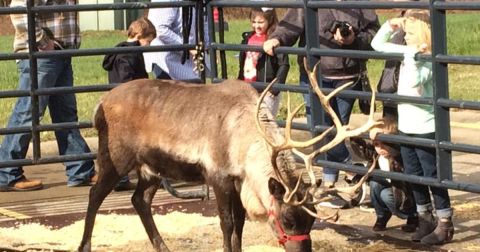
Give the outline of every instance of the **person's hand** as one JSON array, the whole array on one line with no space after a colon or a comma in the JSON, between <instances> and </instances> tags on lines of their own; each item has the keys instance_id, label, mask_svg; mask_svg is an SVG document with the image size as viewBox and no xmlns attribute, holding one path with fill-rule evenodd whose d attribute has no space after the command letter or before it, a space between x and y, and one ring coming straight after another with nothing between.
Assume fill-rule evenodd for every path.
<instances>
[{"instance_id":1,"label":"person's hand","mask_svg":"<svg viewBox=\"0 0 480 252\"><path fill-rule=\"evenodd\" d=\"M397 31L395 30L402 29L403 31L405 24L405 18L400 17L398 18L393 18L389 20L388 21L389 24L392 29L392 30Z\"/></svg>"},{"instance_id":2,"label":"person's hand","mask_svg":"<svg viewBox=\"0 0 480 252\"><path fill-rule=\"evenodd\" d=\"M197 54L197 50L196 49L193 49L189 50L190 55L193 57L195 57Z\"/></svg>"},{"instance_id":3,"label":"person's hand","mask_svg":"<svg viewBox=\"0 0 480 252\"><path fill-rule=\"evenodd\" d=\"M419 45L418 48L418 52L421 53L426 53L428 48L428 45L424 43L423 43Z\"/></svg>"},{"instance_id":4,"label":"person's hand","mask_svg":"<svg viewBox=\"0 0 480 252\"><path fill-rule=\"evenodd\" d=\"M378 135L378 134L384 132L379 128L373 128L369 131L369 135L370 139L375 140L376 140L376 139Z\"/></svg>"},{"instance_id":5,"label":"person's hand","mask_svg":"<svg viewBox=\"0 0 480 252\"><path fill-rule=\"evenodd\" d=\"M350 32L348 36L344 37L341 35L340 30L341 29L337 28L335 33L333 37L337 44L341 46L345 45L349 45L353 43L355 39L356 34L354 32L351 26L349 28Z\"/></svg>"},{"instance_id":6,"label":"person's hand","mask_svg":"<svg viewBox=\"0 0 480 252\"><path fill-rule=\"evenodd\" d=\"M54 40L50 39L48 39L45 44L41 45L43 46L38 46L38 50L41 51L46 51L55 50L55 45Z\"/></svg>"},{"instance_id":7,"label":"person's hand","mask_svg":"<svg viewBox=\"0 0 480 252\"><path fill-rule=\"evenodd\" d=\"M274 54L274 49L279 46L280 46L280 43L278 39L270 39L266 41L265 41L263 45L263 49L268 55L273 56Z\"/></svg>"}]
</instances>

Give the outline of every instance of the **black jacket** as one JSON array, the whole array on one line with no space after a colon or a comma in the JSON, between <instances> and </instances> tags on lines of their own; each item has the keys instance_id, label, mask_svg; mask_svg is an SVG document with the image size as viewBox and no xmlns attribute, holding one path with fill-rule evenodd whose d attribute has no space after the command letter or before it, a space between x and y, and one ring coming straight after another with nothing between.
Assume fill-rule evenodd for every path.
<instances>
[{"instance_id":1,"label":"black jacket","mask_svg":"<svg viewBox=\"0 0 480 252\"><path fill-rule=\"evenodd\" d=\"M143 55L142 53L129 53L125 54L113 54L105 55L103 62L103 67L108 73L108 79L109 83L121 83L136 79L148 78L148 74L145 69L145 65ZM122 42L115 47L141 46L137 40L133 42Z\"/></svg>"},{"instance_id":2,"label":"black jacket","mask_svg":"<svg viewBox=\"0 0 480 252\"><path fill-rule=\"evenodd\" d=\"M277 77L277 83L285 84L288 72L290 67L289 63L288 54L277 54L274 56L269 56L262 52L256 67L257 71L257 80L262 83L264 80L268 83ZM240 52L239 60L240 64L239 69L238 79L244 80L244 67L246 55L245 51ZM241 44L247 44L249 39L253 34L253 32L244 32L242 35L242 40ZM278 95L279 91L272 90L273 95Z\"/></svg>"}]
</instances>

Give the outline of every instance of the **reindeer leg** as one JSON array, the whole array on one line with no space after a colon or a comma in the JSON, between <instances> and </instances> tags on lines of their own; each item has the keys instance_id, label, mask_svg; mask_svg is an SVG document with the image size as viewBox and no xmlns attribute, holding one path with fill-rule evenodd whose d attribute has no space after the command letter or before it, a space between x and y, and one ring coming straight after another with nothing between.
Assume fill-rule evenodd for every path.
<instances>
[{"instance_id":1,"label":"reindeer leg","mask_svg":"<svg viewBox=\"0 0 480 252\"><path fill-rule=\"evenodd\" d=\"M223 246L224 252L232 252L232 237L234 229L233 209L233 203L232 199L236 193L233 186L233 181L229 178L223 178L221 183L214 183L213 188L217 202L217 206L220 220L220 223L223 235Z\"/></svg>"},{"instance_id":2,"label":"reindeer leg","mask_svg":"<svg viewBox=\"0 0 480 252\"><path fill-rule=\"evenodd\" d=\"M244 207L241 201L239 192L235 191L234 194L232 198L233 204L232 211L233 209L234 227L234 231L233 235L232 240L233 251L242 251L242 237L243 229L245 221L245 216L246 212Z\"/></svg>"},{"instance_id":3,"label":"reindeer leg","mask_svg":"<svg viewBox=\"0 0 480 252\"><path fill-rule=\"evenodd\" d=\"M96 184L91 187L89 194L89 201L85 221L84 231L82 240L80 245L77 250L80 252L91 252L91 238L97 212L100 206L106 197L113 189L116 184L120 179L120 176L116 173L112 163L109 159L105 162L101 162L99 157L99 165L102 169L100 170L98 180Z\"/></svg>"},{"instance_id":4,"label":"reindeer leg","mask_svg":"<svg viewBox=\"0 0 480 252\"><path fill-rule=\"evenodd\" d=\"M154 248L158 252L166 252L170 251L164 242L157 229L153 218L151 210L151 206L152 200L160 184L160 179L157 177L150 177L148 180L142 176L138 176L139 180L137 187L132 197L132 203L135 209L140 217L145 229Z\"/></svg>"}]
</instances>

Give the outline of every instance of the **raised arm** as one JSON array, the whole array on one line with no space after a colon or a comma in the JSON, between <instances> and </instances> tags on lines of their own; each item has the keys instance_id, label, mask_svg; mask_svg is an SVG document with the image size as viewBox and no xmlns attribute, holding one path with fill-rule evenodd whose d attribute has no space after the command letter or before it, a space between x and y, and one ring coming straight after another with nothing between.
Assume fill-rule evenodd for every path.
<instances>
[{"instance_id":1,"label":"raised arm","mask_svg":"<svg viewBox=\"0 0 480 252\"><path fill-rule=\"evenodd\" d=\"M263 48L266 53L270 55L274 54L273 49L279 46L292 46L296 43L300 36L304 34L305 27L304 26L304 11L301 7L300 9L295 8L293 9L288 9L285 15L279 23L273 33L269 35L269 39L264 43Z\"/></svg>"}]
</instances>

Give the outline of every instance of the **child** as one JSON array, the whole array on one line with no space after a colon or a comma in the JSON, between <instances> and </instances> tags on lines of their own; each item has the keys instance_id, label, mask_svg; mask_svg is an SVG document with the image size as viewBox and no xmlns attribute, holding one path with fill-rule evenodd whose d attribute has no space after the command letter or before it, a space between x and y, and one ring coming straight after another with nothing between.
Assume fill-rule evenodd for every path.
<instances>
[{"instance_id":1,"label":"child","mask_svg":"<svg viewBox=\"0 0 480 252\"><path fill-rule=\"evenodd\" d=\"M136 53L116 54L105 55L103 63L103 68L108 71L108 80L110 84L121 83L137 79L148 78L148 74L145 69L143 54L140 52ZM152 23L146 18L142 17L132 22L129 27L127 34L127 41L119 43L116 47L139 46L148 46L152 40L156 37L156 30ZM133 190L136 186L130 182L128 176L122 177L113 190L117 191Z\"/></svg>"},{"instance_id":2,"label":"child","mask_svg":"<svg viewBox=\"0 0 480 252\"><path fill-rule=\"evenodd\" d=\"M401 227L402 231L407 232L414 232L418 225L418 217L416 213L415 204L410 184L405 182L376 177L374 177L369 181L371 202L377 215L377 219L373 227L373 231L384 231L389 220L393 214L402 219L407 219L407 224ZM404 172L403 164L398 146L391 144L381 142L375 139L378 133L389 134L397 134L397 127L395 117L392 116L383 118L383 126L375 128L369 132L373 142L373 146L378 157L376 167L384 171Z\"/></svg>"},{"instance_id":3,"label":"child","mask_svg":"<svg viewBox=\"0 0 480 252\"><path fill-rule=\"evenodd\" d=\"M148 74L145 69L143 53L139 52L137 53L115 54L110 54L105 56L103 62L103 68L108 71L108 77L109 83L121 83L136 79L148 78ZM145 46L150 45L151 41L156 37L156 30L152 23L144 17L142 17L132 22L129 27L127 35L128 35L127 41L119 43L116 47L141 46Z\"/></svg>"},{"instance_id":4,"label":"child","mask_svg":"<svg viewBox=\"0 0 480 252\"><path fill-rule=\"evenodd\" d=\"M414 57L416 53L431 53L431 36L429 12L420 10L408 10L402 18L392 18L384 24L372 41L372 46L375 50L385 52L404 53L404 58L400 68L398 88L398 94L410 96L431 98L433 90L432 75L432 62L416 61ZM425 244L433 245L442 244L452 240L454 231L452 220L453 211L451 207L448 189L412 184L415 201L419 217L419 227L412 237L412 241L420 241ZM398 103L398 127L401 134L413 137L435 139L435 125L432 105L424 105L404 103ZM436 159L435 149L408 145L401 145L401 152L406 174L437 178ZM396 45L387 42L390 36L399 29L405 30L406 45ZM437 221L433 218L431 196L434 198L434 204Z\"/></svg>"},{"instance_id":5,"label":"child","mask_svg":"<svg viewBox=\"0 0 480 252\"><path fill-rule=\"evenodd\" d=\"M239 58L240 64L238 79L247 81L248 82L266 82L268 83L277 78L277 83L285 83L289 68L290 67L287 54L278 54L274 56L269 56L263 52L242 51ZM253 30L242 34L242 44L255 45L263 45L269 35L275 28L278 22L278 19L274 8L253 8L250 13L250 18ZM277 114L279 108L280 98L278 90L270 90L264 100L266 104L269 108L273 115Z\"/></svg>"}]
</instances>

